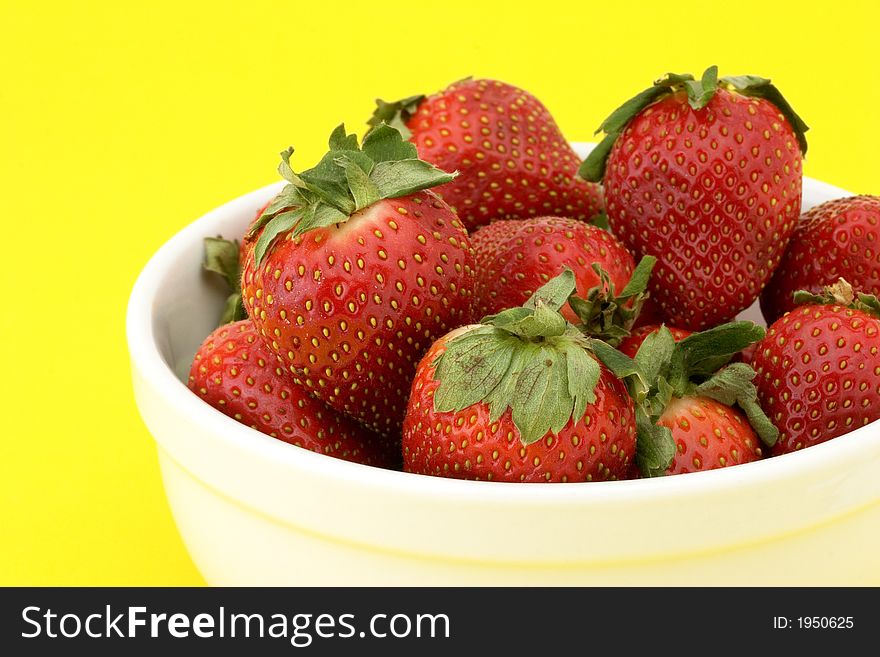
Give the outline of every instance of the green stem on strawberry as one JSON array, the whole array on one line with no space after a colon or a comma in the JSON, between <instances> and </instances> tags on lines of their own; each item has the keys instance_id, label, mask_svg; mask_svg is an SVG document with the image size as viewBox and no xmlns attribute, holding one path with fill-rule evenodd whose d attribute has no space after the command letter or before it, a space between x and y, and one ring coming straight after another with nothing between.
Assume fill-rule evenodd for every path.
<instances>
[{"instance_id":1,"label":"green stem on strawberry","mask_svg":"<svg viewBox=\"0 0 880 657\"><path fill-rule=\"evenodd\" d=\"M245 237L251 240L259 233L254 249L256 264L260 263L278 236L291 230L295 237L314 229L344 223L355 213L382 199L397 198L452 181L457 174L445 172L418 158L416 147L404 139L398 130L386 124L380 124L365 136L361 146L355 134L346 134L344 125L338 126L329 137L329 151L316 166L298 174L289 166L293 147L282 152L279 173L288 183L264 211Z\"/></svg>"},{"instance_id":2,"label":"green stem on strawberry","mask_svg":"<svg viewBox=\"0 0 880 657\"><path fill-rule=\"evenodd\" d=\"M678 343L666 326L648 336L633 359L602 342L593 340L592 351L615 375L626 380L636 406L638 439L637 462L644 476L658 476L666 472L676 454L671 430L659 424L659 419L674 399L696 396L708 397L728 406L738 406L745 414L756 433L766 445L771 446L776 442L779 432L758 404L754 369L742 363L729 364L733 356L763 337L766 330L751 322L731 322L700 333L695 333Z\"/></svg>"},{"instance_id":3,"label":"green stem on strawberry","mask_svg":"<svg viewBox=\"0 0 880 657\"><path fill-rule=\"evenodd\" d=\"M612 112L599 127L595 134L603 132L606 136L594 149L582 164L578 172L580 177L591 182L601 182L604 176L607 159L615 142L630 121L644 109L665 96L682 91L686 92L689 105L696 110L703 109L712 99L718 88L727 88L744 95L762 98L774 104L790 123L798 141L802 155L807 153L807 143L805 135L809 128L769 79L748 75L717 78L718 66L710 66L698 81L690 74L668 74Z\"/></svg>"},{"instance_id":4,"label":"green stem on strawberry","mask_svg":"<svg viewBox=\"0 0 880 657\"><path fill-rule=\"evenodd\" d=\"M508 408L524 445L532 444L550 432L557 433L571 420L577 421L585 414L587 406L597 401L594 390L601 374L600 364L590 354L590 342L558 312L575 290L575 276L569 268L539 289L522 307L512 308L483 319L482 325L452 338L433 364L438 385L433 401L437 412L458 412L478 402L485 402L490 410L490 418L494 423Z\"/></svg>"},{"instance_id":5,"label":"green stem on strawberry","mask_svg":"<svg viewBox=\"0 0 880 657\"><path fill-rule=\"evenodd\" d=\"M850 283L843 278L839 278L837 283L825 287L822 293L816 294L803 290L793 293L795 304L841 305L855 310L859 310L875 316L880 317L880 299L876 296L863 293L856 293Z\"/></svg>"},{"instance_id":6,"label":"green stem on strawberry","mask_svg":"<svg viewBox=\"0 0 880 657\"><path fill-rule=\"evenodd\" d=\"M616 347L621 339L628 336L648 296L646 290L652 272L657 260L652 256L645 256L640 261L633 272L629 281L622 291L617 295L609 275L602 267L595 263L591 266L600 278L600 285L591 288L583 299L573 295L569 300L570 306L580 320L578 327L585 335L600 339Z\"/></svg>"},{"instance_id":7,"label":"green stem on strawberry","mask_svg":"<svg viewBox=\"0 0 880 657\"><path fill-rule=\"evenodd\" d=\"M393 102L387 102L381 99L376 100L377 107L372 116L367 123L373 129L384 123L398 130L404 139L410 139L411 131L407 128L407 123L417 110L419 106L426 97L425 95L415 95Z\"/></svg>"},{"instance_id":8,"label":"green stem on strawberry","mask_svg":"<svg viewBox=\"0 0 880 657\"><path fill-rule=\"evenodd\" d=\"M220 325L242 320L248 317L243 305L240 282L241 274L239 258L239 242L226 240L219 236L204 238L204 252L203 269L221 276L227 282L230 292L224 305L224 309L220 319Z\"/></svg>"}]
</instances>

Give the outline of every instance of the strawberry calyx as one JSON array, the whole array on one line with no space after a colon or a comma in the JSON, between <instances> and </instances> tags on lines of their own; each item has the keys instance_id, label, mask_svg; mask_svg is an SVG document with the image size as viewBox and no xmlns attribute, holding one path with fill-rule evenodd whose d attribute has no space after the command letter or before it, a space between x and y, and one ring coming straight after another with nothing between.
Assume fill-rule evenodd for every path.
<instances>
[{"instance_id":1,"label":"strawberry calyx","mask_svg":"<svg viewBox=\"0 0 880 657\"><path fill-rule=\"evenodd\" d=\"M240 284L241 276L238 241L231 241L218 237L204 237L204 257L202 266L204 270L217 274L223 278L227 284L230 292L224 305L224 309L220 319L219 326L248 318L243 304Z\"/></svg>"},{"instance_id":2,"label":"strawberry calyx","mask_svg":"<svg viewBox=\"0 0 880 657\"><path fill-rule=\"evenodd\" d=\"M602 182L608 157L614 144L629 122L650 105L668 95L682 91L686 92L689 105L695 110L703 109L711 100L719 87L727 88L743 95L762 98L774 104L790 123L796 135L802 154L806 154L807 146L805 135L808 127L769 79L749 75L718 78L718 67L713 65L706 69L699 81L690 74L679 74L669 73L619 107L607 117L594 134L605 133L605 137L593 150L580 166L578 176L590 182Z\"/></svg>"},{"instance_id":3,"label":"strawberry calyx","mask_svg":"<svg viewBox=\"0 0 880 657\"><path fill-rule=\"evenodd\" d=\"M600 278L600 284L590 289L584 298L573 296L569 299L570 306L580 320L578 327L586 336L600 339L616 347L622 339L630 335L632 327L638 318L642 308L649 296L646 290L653 269L656 263L656 258L652 256L644 256L637 265L627 284L618 295L609 275L597 262L591 266Z\"/></svg>"},{"instance_id":4,"label":"strawberry calyx","mask_svg":"<svg viewBox=\"0 0 880 657\"><path fill-rule=\"evenodd\" d=\"M795 304L838 305L868 313L875 316L880 317L880 299L876 296L863 293L856 293L850 283L843 278L839 278L837 283L825 287L820 295L802 290L793 294Z\"/></svg>"},{"instance_id":5,"label":"strawberry calyx","mask_svg":"<svg viewBox=\"0 0 880 657\"><path fill-rule=\"evenodd\" d=\"M761 339L766 331L752 322L740 321L726 324L692 335L677 343L666 326L648 336L633 359L603 342L593 340L593 352L615 375L625 380L636 405L636 421L638 437L636 462L645 476L665 475L675 455L675 443L670 429L659 424L659 420L673 399L700 396L708 397L728 406L736 405L744 412L754 430L765 444L772 446L778 438L779 432L761 408L757 400L757 391L753 381L757 373L747 364L730 362L734 355Z\"/></svg>"},{"instance_id":6,"label":"strawberry calyx","mask_svg":"<svg viewBox=\"0 0 880 657\"><path fill-rule=\"evenodd\" d=\"M404 139L409 139L412 133L408 128L407 124L425 98L425 95L414 95L397 101L387 102L381 99L376 99L376 108L372 116L366 123L373 129L384 123L398 130Z\"/></svg>"},{"instance_id":7,"label":"strawberry calyx","mask_svg":"<svg viewBox=\"0 0 880 657\"><path fill-rule=\"evenodd\" d=\"M452 181L457 174L444 172L431 164L419 159L414 145L404 140L400 132L387 124L380 124L365 136L361 146L356 135L346 133L344 125L337 126L329 138L329 151L314 168L298 173L291 168L292 147L282 152L278 172L288 183L264 210L244 239L251 240L259 234L254 249L255 262L258 266L278 236L292 230L295 237L314 229L344 223L355 213L383 199L400 197Z\"/></svg>"},{"instance_id":8,"label":"strawberry calyx","mask_svg":"<svg viewBox=\"0 0 880 657\"><path fill-rule=\"evenodd\" d=\"M470 327L449 340L445 350L433 361L434 377L439 383L434 396L434 407L437 412L457 412L481 402L488 406L491 422L497 421L508 408L523 445L534 443L550 432L558 434L569 421L578 421L583 417L588 406L596 401L595 388L601 375L601 365L590 355L590 341L558 312L575 290L575 276L569 268L561 274L537 290L522 307L511 308L483 319L481 324Z\"/></svg>"}]
</instances>

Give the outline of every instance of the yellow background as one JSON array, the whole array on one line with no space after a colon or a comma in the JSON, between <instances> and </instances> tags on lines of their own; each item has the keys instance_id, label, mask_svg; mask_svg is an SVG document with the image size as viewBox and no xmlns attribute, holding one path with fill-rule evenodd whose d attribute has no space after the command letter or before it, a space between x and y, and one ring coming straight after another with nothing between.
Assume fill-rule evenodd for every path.
<instances>
[{"instance_id":1,"label":"yellow background","mask_svg":"<svg viewBox=\"0 0 880 657\"><path fill-rule=\"evenodd\" d=\"M418 92L431 92L467 75L494 77L523 86L544 101L570 139L585 140L611 109L666 71L698 73L717 62L723 74L753 73L772 77L812 128L806 173L858 192L880 192L875 159L880 143L876 120L880 89L876 81L878 11L871 2L838 1L813 14L812 3L756 2L502 2L448 1L440 3L238 2L53 3L0 0L0 212L4 234L0 336L0 398L2 405L0 584L120 585L201 584L178 536L163 495L153 443L137 414L131 394L123 323L127 297L138 271L153 252L178 229L218 204L276 179L277 153L289 144L296 145L295 163L309 164L320 155L330 130L342 120L359 131L377 96L393 99Z\"/></svg>"}]
</instances>

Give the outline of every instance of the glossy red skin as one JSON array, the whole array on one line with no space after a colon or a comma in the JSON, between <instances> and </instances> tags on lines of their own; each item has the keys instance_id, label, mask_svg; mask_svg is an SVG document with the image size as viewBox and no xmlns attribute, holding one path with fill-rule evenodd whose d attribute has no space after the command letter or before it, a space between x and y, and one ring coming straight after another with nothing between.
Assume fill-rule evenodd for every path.
<instances>
[{"instance_id":1,"label":"glossy red skin","mask_svg":"<svg viewBox=\"0 0 880 657\"><path fill-rule=\"evenodd\" d=\"M519 225L515 220L500 220L468 232L474 252L475 264L478 271L485 268L494 258L498 251L511 236L513 227Z\"/></svg>"},{"instance_id":2,"label":"glossy red skin","mask_svg":"<svg viewBox=\"0 0 880 657\"><path fill-rule=\"evenodd\" d=\"M709 470L759 460L764 456L760 440L743 413L738 410L706 397L690 397L673 400L657 423L670 429L676 445L676 452L672 462L666 473L670 475Z\"/></svg>"},{"instance_id":3,"label":"glossy red skin","mask_svg":"<svg viewBox=\"0 0 880 657\"><path fill-rule=\"evenodd\" d=\"M651 325L658 325L666 323L665 319L658 303L649 295L645 301L639 314L633 326L635 328L639 328Z\"/></svg>"},{"instance_id":4,"label":"glossy red skin","mask_svg":"<svg viewBox=\"0 0 880 657\"><path fill-rule=\"evenodd\" d=\"M433 396L439 384L434 378L433 360L446 350L447 337L436 342L420 364L413 385L403 429L404 470L413 473L463 479L514 482L581 482L628 478L636 447L635 419L633 403L621 381L604 368L595 390L596 402L587 408L585 416L576 422L570 421L556 436L551 433L526 447L521 442L509 409L495 422L490 422L488 407L481 402L456 413L434 411Z\"/></svg>"},{"instance_id":5,"label":"glossy red skin","mask_svg":"<svg viewBox=\"0 0 880 657\"><path fill-rule=\"evenodd\" d=\"M880 196L856 196L826 202L803 214L798 223L790 244L774 276L761 296L761 308L767 322L772 323L786 312L795 309L793 294L801 289L819 294L825 286L834 284L842 277L848 281L857 292L880 295Z\"/></svg>"},{"instance_id":6,"label":"glossy red skin","mask_svg":"<svg viewBox=\"0 0 880 657\"><path fill-rule=\"evenodd\" d=\"M732 319L756 299L778 265L800 213L802 188L801 151L790 124L770 102L719 89L704 109L692 110L683 91L666 97L643 110L627 126L610 151L604 182L610 228L637 257L650 254L658 258L649 288L669 323L690 330L704 330Z\"/></svg>"},{"instance_id":7,"label":"glossy red skin","mask_svg":"<svg viewBox=\"0 0 880 657\"><path fill-rule=\"evenodd\" d=\"M798 308L782 317L770 327L764 339L758 343L751 365L758 372L755 381L762 408L780 431L780 437L772 450L773 454L787 453L835 438L880 418L880 319L867 313L840 306L807 305Z\"/></svg>"},{"instance_id":8,"label":"glossy red skin","mask_svg":"<svg viewBox=\"0 0 880 657\"><path fill-rule=\"evenodd\" d=\"M647 337L660 329L661 325L646 325L633 330L630 336L623 339L618 346L618 350L631 358L635 358L639 349ZM676 343L691 335L690 331L674 327L668 327Z\"/></svg>"},{"instance_id":9,"label":"glossy red skin","mask_svg":"<svg viewBox=\"0 0 880 657\"><path fill-rule=\"evenodd\" d=\"M592 268L592 263L598 263L607 271L618 292L628 283L635 265L633 258L623 245L611 234L593 225L572 219L548 216L531 219L500 221L475 231L472 236L472 241L481 253L494 253L477 268L475 291L476 317L482 317L508 308L520 306L539 288L568 266L575 275L577 295L585 296L589 289L600 284L600 278ZM567 303L560 311L569 321L577 323L578 319ZM495 243L491 248L484 244L490 241Z\"/></svg>"},{"instance_id":10,"label":"glossy red skin","mask_svg":"<svg viewBox=\"0 0 880 657\"><path fill-rule=\"evenodd\" d=\"M581 161L564 137L547 109L532 95L511 85L493 80L478 79L456 82L443 91L424 99L407 123L420 157L447 171L458 171L460 175L455 181L437 188L438 193L457 211L468 231L497 219L522 219L532 216L553 214L588 220L603 210L601 187L578 178L576 173Z\"/></svg>"},{"instance_id":11,"label":"glossy red skin","mask_svg":"<svg viewBox=\"0 0 880 657\"><path fill-rule=\"evenodd\" d=\"M276 352L301 384L330 406L353 417L383 435L398 435L405 410L408 391L418 360L436 338L471 319L474 272L473 258L467 234L452 210L429 190L406 197L381 201L355 215L344 224L314 230L292 240L289 233L278 240L257 268L250 253L243 266L243 304L268 345Z\"/></svg>"},{"instance_id":12,"label":"glossy red skin","mask_svg":"<svg viewBox=\"0 0 880 657\"><path fill-rule=\"evenodd\" d=\"M367 431L357 423L319 402L292 381L274 354L266 348L249 319L219 327L207 337L196 354L189 373L188 387L210 405L226 415L271 437L319 453L359 463L389 468L398 465L397 451L391 442Z\"/></svg>"}]
</instances>

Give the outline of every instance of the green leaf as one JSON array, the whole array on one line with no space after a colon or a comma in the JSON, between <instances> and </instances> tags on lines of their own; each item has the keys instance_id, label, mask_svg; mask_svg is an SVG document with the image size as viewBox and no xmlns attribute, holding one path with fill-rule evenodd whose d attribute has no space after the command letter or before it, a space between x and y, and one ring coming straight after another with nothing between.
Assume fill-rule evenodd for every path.
<instances>
[{"instance_id":1,"label":"green leaf","mask_svg":"<svg viewBox=\"0 0 880 657\"><path fill-rule=\"evenodd\" d=\"M618 299L628 299L644 293L646 290L651 276L657 261L655 256L645 255L639 262L633 272L630 279L627 284L618 296Z\"/></svg>"},{"instance_id":2,"label":"green leaf","mask_svg":"<svg viewBox=\"0 0 880 657\"><path fill-rule=\"evenodd\" d=\"M594 390L601 374L600 366L589 353L590 343L539 295L533 307L512 308L484 319L484 324L469 329L449 340L443 353L434 360L435 378L439 383L434 396L434 406L438 411L458 412L480 401L488 405L491 419L496 421L508 408L524 445L538 440L549 432L557 433L571 420L579 421L596 398ZM560 295L559 285L550 285L544 292L551 297Z\"/></svg>"},{"instance_id":3,"label":"green leaf","mask_svg":"<svg viewBox=\"0 0 880 657\"><path fill-rule=\"evenodd\" d=\"M601 369L598 362L580 345L572 343L566 343L562 349L567 365L568 391L573 403L571 417L578 419L584 416L587 406L592 404L596 401L595 388L601 375Z\"/></svg>"},{"instance_id":4,"label":"green leaf","mask_svg":"<svg viewBox=\"0 0 880 657\"><path fill-rule=\"evenodd\" d=\"M640 347L634 359L644 374L646 381L653 382L664 376L672 359L673 353L676 347L676 342L671 332L666 326L662 326L659 330L648 335Z\"/></svg>"},{"instance_id":5,"label":"green leaf","mask_svg":"<svg viewBox=\"0 0 880 657\"><path fill-rule=\"evenodd\" d=\"M536 308L539 302L551 309L557 311L567 302L570 296L574 292L576 285L576 280L573 272L570 268L565 267L562 272L536 290L528 300L523 305L524 308Z\"/></svg>"},{"instance_id":6,"label":"green leaf","mask_svg":"<svg viewBox=\"0 0 880 657\"><path fill-rule=\"evenodd\" d=\"M370 176L371 180L378 190L381 198L393 198L405 196L424 189L451 182L458 174L445 172L424 161L417 159L400 160L380 162L376 164Z\"/></svg>"},{"instance_id":7,"label":"green leaf","mask_svg":"<svg viewBox=\"0 0 880 657\"><path fill-rule=\"evenodd\" d=\"M766 332L764 328L750 321L738 321L721 325L699 333L692 334L677 344L677 350L682 356L687 377L712 375L738 353L764 337Z\"/></svg>"},{"instance_id":8,"label":"green leaf","mask_svg":"<svg viewBox=\"0 0 880 657\"><path fill-rule=\"evenodd\" d=\"M778 89L768 79L750 75L743 76L729 76L721 78L721 83L728 85L743 95L762 98L774 104L791 125L799 144L802 155L806 155L808 146L805 134L810 128L794 110Z\"/></svg>"},{"instance_id":9,"label":"green leaf","mask_svg":"<svg viewBox=\"0 0 880 657\"><path fill-rule=\"evenodd\" d=\"M230 294L225 303L223 312L220 321L220 325L242 320L248 318L243 304L241 292L239 291Z\"/></svg>"},{"instance_id":10,"label":"green leaf","mask_svg":"<svg viewBox=\"0 0 880 657\"><path fill-rule=\"evenodd\" d=\"M465 332L460 339L450 341L446 350L437 361L435 377L444 383L435 391L434 404L437 411L457 411L484 400L499 384L508 371L518 346L518 342L490 327Z\"/></svg>"},{"instance_id":11,"label":"green leaf","mask_svg":"<svg viewBox=\"0 0 880 657\"><path fill-rule=\"evenodd\" d=\"M859 309L874 315L880 318L880 299L876 296L863 293L857 295L858 299Z\"/></svg>"},{"instance_id":12,"label":"green leaf","mask_svg":"<svg viewBox=\"0 0 880 657\"><path fill-rule=\"evenodd\" d=\"M591 266L600 278L600 284L590 289L585 298L570 296L569 305L580 321L578 328L587 336L601 339L615 346L628 335L649 295L645 291L657 259L652 256L645 256L638 264L623 291L617 295L609 275L597 262Z\"/></svg>"},{"instance_id":13,"label":"green leaf","mask_svg":"<svg viewBox=\"0 0 880 657\"><path fill-rule=\"evenodd\" d=\"M380 99L375 100L377 107L373 115L367 122L369 126L375 127L384 123L399 131L404 139L410 139L411 133L406 124L415 113L421 103L425 99L425 95L415 95L393 102L387 102Z\"/></svg>"},{"instance_id":14,"label":"green leaf","mask_svg":"<svg viewBox=\"0 0 880 657\"><path fill-rule=\"evenodd\" d=\"M224 278L231 291L240 290L239 242L227 240L220 237L206 237L204 241L204 251L203 269L218 274Z\"/></svg>"},{"instance_id":15,"label":"green leaf","mask_svg":"<svg viewBox=\"0 0 880 657\"><path fill-rule=\"evenodd\" d=\"M379 191L368 175L357 162L346 156L342 156L336 160L337 164L344 169L346 178L351 196L354 200L356 207L364 208L370 206L381 198Z\"/></svg>"},{"instance_id":16,"label":"green leaf","mask_svg":"<svg viewBox=\"0 0 880 657\"><path fill-rule=\"evenodd\" d=\"M344 124L340 124L333 131L328 141L330 151L359 151L357 134L351 134L347 135Z\"/></svg>"},{"instance_id":17,"label":"green leaf","mask_svg":"<svg viewBox=\"0 0 880 657\"><path fill-rule=\"evenodd\" d=\"M695 394L709 397L728 406L738 405L746 415L752 427L764 443L768 446L773 446L778 439L779 431L765 413L758 402L756 388L753 381L756 375L755 371L748 365L741 363L734 363L723 369L703 383L696 387Z\"/></svg>"},{"instance_id":18,"label":"green leaf","mask_svg":"<svg viewBox=\"0 0 880 657\"><path fill-rule=\"evenodd\" d=\"M304 213L304 208L296 208L296 209L281 213L272 218L265 226L256 243L254 249L254 254L255 262L258 266L262 261L269 247L278 235L291 229L295 226Z\"/></svg>"},{"instance_id":19,"label":"green leaf","mask_svg":"<svg viewBox=\"0 0 880 657\"><path fill-rule=\"evenodd\" d=\"M376 163L381 162L414 159L418 158L417 150L414 144L404 140L400 131L386 124L380 123L366 135L363 142L363 152Z\"/></svg>"},{"instance_id":20,"label":"green leaf","mask_svg":"<svg viewBox=\"0 0 880 657\"><path fill-rule=\"evenodd\" d=\"M673 92L687 82L693 80L693 76L686 74L675 74L669 73L663 78L655 82L653 86L641 92L626 102L609 115L596 131L596 134L603 131L607 136L593 150L579 168L578 175L589 182L601 182L604 176L608 156L619 135L630 121L643 110L663 96Z\"/></svg>"},{"instance_id":21,"label":"green leaf","mask_svg":"<svg viewBox=\"0 0 880 657\"><path fill-rule=\"evenodd\" d=\"M603 230L610 232L610 228L609 219L605 212L601 212L590 219L590 223L595 226Z\"/></svg>"},{"instance_id":22,"label":"green leaf","mask_svg":"<svg viewBox=\"0 0 880 657\"><path fill-rule=\"evenodd\" d=\"M280 233L295 227L295 234L300 235L313 229L347 221L352 214L382 199L406 196L415 192L449 182L458 174L444 172L419 159L414 145L404 141L399 132L386 125L380 125L365 138L362 150L355 135L346 135L344 124L334 130L329 139L329 150L313 168L297 173L290 164L293 147L282 152L279 172L289 183L255 222L248 234L249 239L263 229L255 254L258 265ZM276 221L281 215L285 219Z\"/></svg>"},{"instance_id":23,"label":"green leaf","mask_svg":"<svg viewBox=\"0 0 880 657\"><path fill-rule=\"evenodd\" d=\"M664 426L657 424L655 419L649 415L642 407L636 406L637 447L636 462L643 475L647 477L652 477L665 475L674 458L676 449L671 430Z\"/></svg>"},{"instance_id":24,"label":"green leaf","mask_svg":"<svg viewBox=\"0 0 880 657\"><path fill-rule=\"evenodd\" d=\"M527 362L514 387L511 418L520 432L520 439L525 446L540 439L550 431L557 433L571 417L572 401L568 393L564 358L558 353L543 347L538 347L538 353Z\"/></svg>"},{"instance_id":25,"label":"green leaf","mask_svg":"<svg viewBox=\"0 0 880 657\"><path fill-rule=\"evenodd\" d=\"M850 283L845 278L839 278L836 283L824 287L821 293L816 294L803 290L795 292L793 296L795 304L839 305L871 314L880 317L880 301L876 296L863 293L856 293Z\"/></svg>"},{"instance_id":26,"label":"green leaf","mask_svg":"<svg viewBox=\"0 0 880 657\"><path fill-rule=\"evenodd\" d=\"M596 145L579 167L577 175L588 182L601 183L604 177L607 160L611 150L618 137L617 133L607 135L598 145Z\"/></svg>"},{"instance_id":27,"label":"green leaf","mask_svg":"<svg viewBox=\"0 0 880 657\"><path fill-rule=\"evenodd\" d=\"M621 132L629 122L633 118L649 105L687 81L693 80L693 76L689 74L677 74L669 73L659 80L655 81L651 87L641 92L616 109L600 126L596 133L603 132L610 135Z\"/></svg>"},{"instance_id":28,"label":"green leaf","mask_svg":"<svg viewBox=\"0 0 880 657\"><path fill-rule=\"evenodd\" d=\"M349 215L330 206L322 204L318 204L313 206L304 214L302 218L293 229L294 236L299 236L304 234L313 229L328 227L337 224L345 223L348 219Z\"/></svg>"},{"instance_id":29,"label":"green leaf","mask_svg":"<svg viewBox=\"0 0 880 657\"><path fill-rule=\"evenodd\" d=\"M707 105L714 95L717 88L718 77L718 66L710 66L704 73L700 82L692 80L688 80L684 82L684 86L687 91L689 104L693 109L698 110L703 108Z\"/></svg>"},{"instance_id":30,"label":"green leaf","mask_svg":"<svg viewBox=\"0 0 880 657\"><path fill-rule=\"evenodd\" d=\"M547 338L564 335L568 325L564 317L556 311L539 301L538 305L533 309L524 308L510 309L492 317L489 322L493 325L520 337L529 339L536 338Z\"/></svg>"}]
</instances>

